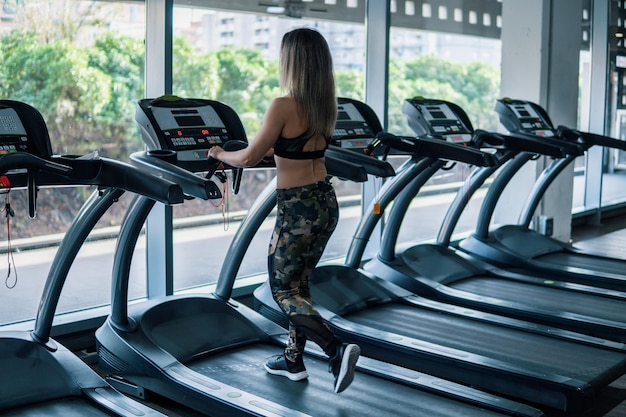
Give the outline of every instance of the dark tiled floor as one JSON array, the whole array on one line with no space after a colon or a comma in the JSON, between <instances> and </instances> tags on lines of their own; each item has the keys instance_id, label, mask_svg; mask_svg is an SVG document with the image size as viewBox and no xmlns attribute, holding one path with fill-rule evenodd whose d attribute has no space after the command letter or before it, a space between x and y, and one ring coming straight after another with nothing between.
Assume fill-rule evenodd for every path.
<instances>
[{"instance_id":1,"label":"dark tiled floor","mask_svg":"<svg viewBox=\"0 0 626 417\"><path fill-rule=\"evenodd\" d=\"M574 227L572 231L572 240L574 244L582 249L605 254L609 256L626 259L626 215L614 217L604 221L599 225L583 225Z\"/></svg>"}]
</instances>

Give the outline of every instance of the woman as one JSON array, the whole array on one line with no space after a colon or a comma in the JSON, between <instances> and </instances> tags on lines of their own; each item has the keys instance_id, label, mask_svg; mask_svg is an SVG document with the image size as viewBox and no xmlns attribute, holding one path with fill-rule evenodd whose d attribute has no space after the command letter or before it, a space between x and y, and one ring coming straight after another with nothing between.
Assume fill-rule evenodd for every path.
<instances>
[{"instance_id":1,"label":"woman","mask_svg":"<svg viewBox=\"0 0 626 417\"><path fill-rule=\"evenodd\" d=\"M269 359L264 368L271 374L284 376L295 382L308 377L303 360L303 352L307 338L317 343L330 358L330 371L335 376L334 390L338 393L346 389L353 380L355 366L361 351L357 345L342 343L325 324L317 311L313 308L309 286L309 276L321 257L325 247L337 224L339 211L334 189L328 181L324 160L324 152L334 129L337 115L337 107L331 54L325 39L316 30L301 28L286 33L282 39L280 55L280 82L287 95L273 100L269 106L263 123L256 137L245 149L229 152L217 147L210 149L209 156L233 166L242 167L256 166L265 156L274 156L277 175L277 214L276 223L270 242L268 259L269 281L274 299L289 318L289 343L283 354Z\"/></svg>"}]
</instances>

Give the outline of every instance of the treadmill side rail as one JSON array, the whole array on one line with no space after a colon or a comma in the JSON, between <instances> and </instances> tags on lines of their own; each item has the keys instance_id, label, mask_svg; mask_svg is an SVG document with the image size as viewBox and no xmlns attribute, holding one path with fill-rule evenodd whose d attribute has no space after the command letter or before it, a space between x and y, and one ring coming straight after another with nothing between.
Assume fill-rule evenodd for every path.
<instances>
[{"instance_id":1,"label":"treadmill side rail","mask_svg":"<svg viewBox=\"0 0 626 417\"><path fill-rule=\"evenodd\" d=\"M168 375L178 382L202 393L209 393L213 397L224 403L242 410L253 411L254 415L263 416L277 416L310 417L309 415L283 406L230 386L200 374L179 363L177 363L163 370Z\"/></svg>"}]
</instances>

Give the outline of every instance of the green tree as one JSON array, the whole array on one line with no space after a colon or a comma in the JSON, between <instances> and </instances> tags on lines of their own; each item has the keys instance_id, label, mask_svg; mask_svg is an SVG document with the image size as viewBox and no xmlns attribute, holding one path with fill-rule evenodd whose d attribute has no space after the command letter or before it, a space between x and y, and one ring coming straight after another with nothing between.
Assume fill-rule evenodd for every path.
<instances>
[{"instance_id":1,"label":"green tree","mask_svg":"<svg viewBox=\"0 0 626 417\"><path fill-rule=\"evenodd\" d=\"M28 102L40 110L46 119L51 134L54 152L80 154L96 150L104 156L122 159L144 147L134 118L136 100L143 98L144 42L105 30L92 40L81 28L96 27L105 22L103 11L115 6L102 7L102 2L75 2L67 0L50 0L37 10L31 2L20 11L20 29L0 36L0 96ZM174 37L173 93L180 96L216 99L230 105L241 118L250 140L258 131L270 101L280 95L278 62L267 58L260 50L234 47L203 53L196 50L185 37ZM476 127L495 129L497 122L491 108L498 89L498 71L481 64L453 64L434 56L422 56L409 62L393 58L390 63L389 102L389 131L400 134L412 134L401 111L404 99L417 95L453 101L466 110ZM364 72L352 70L335 71L337 95L364 100ZM246 187L256 188L269 180L268 174L255 173ZM244 201L236 207L248 207L251 201ZM60 204L71 201L81 199L65 198ZM52 14L57 17L53 21L48 16Z\"/></svg>"},{"instance_id":2,"label":"green tree","mask_svg":"<svg viewBox=\"0 0 626 417\"><path fill-rule=\"evenodd\" d=\"M193 47L187 38L176 36L173 42L173 93L178 96L187 98L191 97L212 99L216 99L221 83L217 69L220 64L216 55L208 53L200 54Z\"/></svg>"},{"instance_id":3,"label":"green tree","mask_svg":"<svg viewBox=\"0 0 626 417\"><path fill-rule=\"evenodd\" d=\"M338 97L346 97L362 101L364 100L365 84L365 77L363 72L355 70L344 70L340 71L336 71L335 75L336 93Z\"/></svg>"},{"instance_id":4,"label":"green tree","mask_svg":"<svg viewBox=\"0 0 626 417\"><path fill-rule=\"evenodd\" d=\"M436 98L454 102L462 107L468 114L475 128L479 128L487 130L496 130L498 126L497 117L493 111L493 105L499 93L499 71L481 62L475 62L467 64L455 64L433 55L424 55L402 64L406 80L423 81L417 89L410 92L411 96L421 95L430 98ZM428 91L428 81L450 86L450 94L446 95L444 91L439 92L440 96L431 96L437 91ZM396 59L392 59L392 65L399 66Z\"/></svg>"},{"instance_id":5,"label":"green tree","mask_svg":"<svg viewBox=\"0 0 626 417\"><path fill-rule=\"evenodd\" d=\"M186 39L177 37L174 41L174 65L173 88L174 94L183 97L194 97L218 100L232 107L239 115L249 136L253 136L259 129L264 113L272 99L280 94L278 75L278 63L269 61L259 50L244 48L227 48L202 54L198 53Z\"/></svg>"},{"instance_id":6,"label":"green tree","mask_svg":"<svg viewBox=\"0 0 626 417\"><path fill-rule=\"evenodd\" d=\"M40 43L46 43L63 39L75 43L83 33L82 29L89 27L104 26L114 11L110 5L104 6L103 2L93 1L59 0L33 1L17 1L15 8L15 21L18 27L37 34L37 38Z\"/></svg>"},{"instance_id":7,"label":"green tree","mask_svg":"<svg viewBox=\"0 0 626 417\"><path fill-rule=\"evenodd\" d=\"M273 92L278 93L277 65L271 65L259 50L253 49L232 47L223 49L215 52L218 62L217 72L221 83L217 95L218 99L233 107L238 114L243 116L245 125L249 132L256 133L262 121L263 114L273 96L260 96L259 90L269 95Z\"/></svg>"},{"instance_id":8,"label":"green tree","mask_svg":"<svg viewBox=\"0 0 626 417\"><path fill-rule=\"evenodd\" d=\"M100 70L90 66L88 56L83 50L64 40L53 40L46 43L38 43L36 33L14 31L0 37L3 65L0 69L0 97L29 103L41 112L49 131L53 152L60 154L83 154L99 148L101 143L93 134L93 121L110 100L111 78ZM47 198L40 198L38 217L45 220L45 227L41 227L41 222L35 223L26 220L26 216L17 216L12 228L18 236L24 237L57 232L65 229L90 191L84 188L63 188L49 194ZM27 203L26 192L15 192L12 198L12 205L17 213L25 214Z\"/></svg>"},{"instance_id":9,"label":"green tree","mask_svg":"<svg viewBox=\"0 0 626 417\"><path fill-rule=\"evenodd\" d=\"M0 88L0 93L3 97L26 102L38 109L44 117L51 135L53 150L58 153L82 153L97 148L88 134L90 128L87 122L102 111L110 99L111 78L100 70L90 66L88 56L84 51L65 40L56 40L43 44L35 42L36 34L14 31L0 38L0 46L3 51L3 82Z\"/></svg>"},{"instance_id":10,"label":"green tree","mask_svg":"<svg viewBox=\"0 0 626 417\"><path fill-rule=\"evenodd\" d=\"M135 142L135 148L142 145L134 119L133 102L143 94L143 42L115 35L106 31L93 42L85 43L82 28L100 25L101 21L96 17L101 11L101 2L49 1L21 3L16 20L18 29L0 35L0 54L3 64L0 68L0 97L27 102L39 110L45 119L50 134L53 152L60 154L83 154L96 150L102 155L123 159L128 157L128 143ZM40 191L38 218L43 220L36 223L23 220L26 216L16 216L12 229L21 237L58 232L64 229L91 190L79 187ZM25 192L15 191L12 197L12 205L17 213L24 214L27 200ZM112 212L104 222L114 224L120 222Z\"/></svg>"},{"instance_id":11,"label":"green tree","mask_svg":"<svg viewBox=\"0 0 626 417\"><path fill-rule=\"evenodd\" d=\"M93 47L85 49L89 59L89 66L98 70L110 77L108 100L100 111L94 114L90 124L92 130L91 135L93 140L101 144L100 149L104 156L125 160L130 153L141 150L144 146L139 134L134 118L136 101L144 96L144 58L145 54L143 41L107 31L97 37Z\"/></svg>"}]
</instances>

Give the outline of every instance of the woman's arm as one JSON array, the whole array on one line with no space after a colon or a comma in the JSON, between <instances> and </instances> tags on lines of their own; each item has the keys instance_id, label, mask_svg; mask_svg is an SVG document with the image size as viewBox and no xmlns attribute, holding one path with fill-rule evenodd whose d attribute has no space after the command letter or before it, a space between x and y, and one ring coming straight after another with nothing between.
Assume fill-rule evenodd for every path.
<instances>
[{"instance_id":1,"label":"woman's arm","mask_svg":"<svg viewBox=\"0 0 626 417\"><path fill-rule=\"evenodd\" d=\"M262 125L259 131L255 137L246 148L235 151L226 151L219 147L214 147L209 150L208 156L219 160L233 167L251 167L257 165L264 157L273 155L273 146L280 135L286 122L288 115L292 111L289 101L283 97L274 99L270 104L267 111Z\"/></svg>"}]
</instances>

